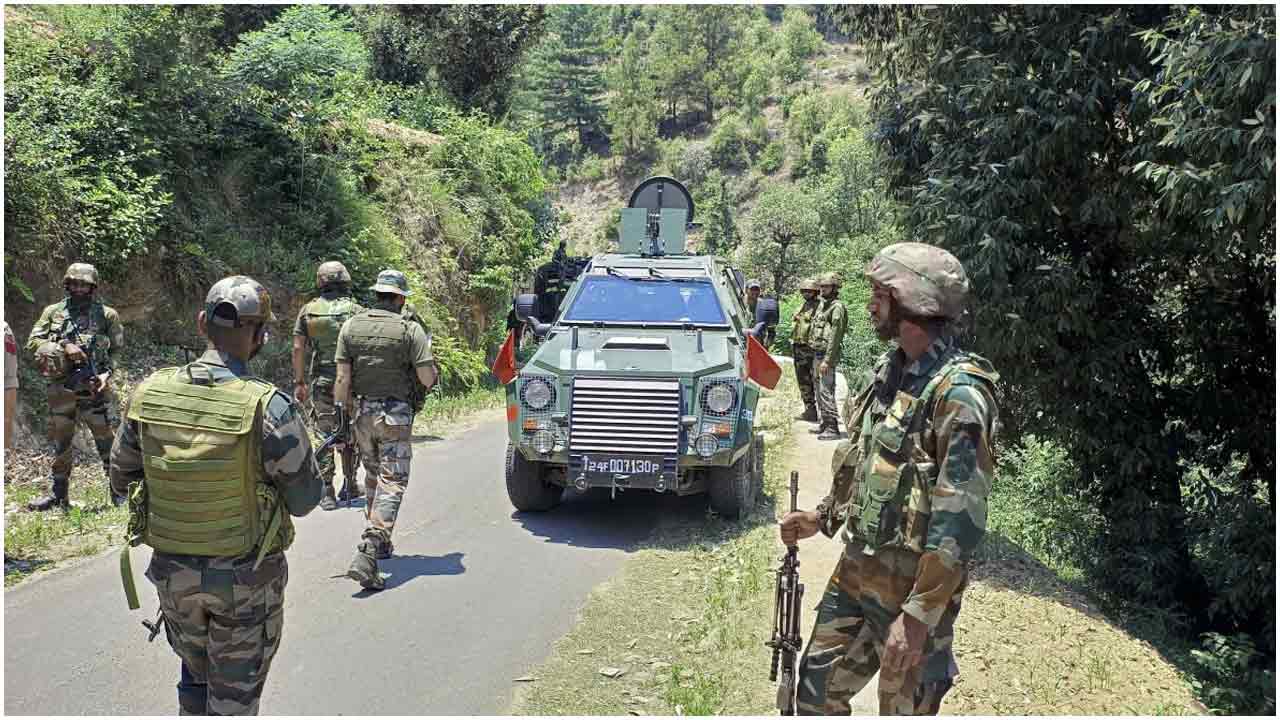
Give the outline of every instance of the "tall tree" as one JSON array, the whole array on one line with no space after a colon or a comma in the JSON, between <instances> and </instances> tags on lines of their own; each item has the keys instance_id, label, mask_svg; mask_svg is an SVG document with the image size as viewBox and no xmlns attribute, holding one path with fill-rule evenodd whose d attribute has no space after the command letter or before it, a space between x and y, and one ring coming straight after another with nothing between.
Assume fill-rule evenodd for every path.
<instances>
[{"instance_id":1,"label":"tall tree","mask_svg":"<svg viewBox=\"0 0 1280 720\"><path fill-rule=\"evenodd\" d=\"M609 103L607 116L611 129L611 144L625 157L636 157L649 152L656 139L656 123L660 113L650 66L645 50L645 27L638 24L624 39L621 54L606 68L606 82L612 93Z\"/></svg>"},{"instance_id":2,"label":"tall tree","mask_svg":"<svg viewBox=\"0 0 1280 720\"><path fill-rule=\"evenodd\" d=\"M600 7L584 5L553 5L547 11L545 39L530 52L528 64L531 83L543 125L557 131L574 130L580 145L587 145L591 139L604 137L602 126L605 110L603 95L605 90L603 60L610 53L605 30L606 10Z\"/></svg>"},{"instance_id":3,"label":"tall tree","mask_svg":"<svg viewBox=\"0 0 1280 720\"><path fill-rule=\"evenodd\" d=\"M1007 428L1057 439L1079 460L1082 474L1064 481L1095 503L1106 519L1097 575L1126 599L1177 609L1191 618L1193 629L1244 630L1274 649L1274 549L1237 548L1269 579L1226 602L1230 576L1192 547L1228 536L1274 538L1275 20L1272 7L1214 8L1038 6L915 7L847 10L878 69L875 103L890 160L890 181L913 196L905 220L910 234L951 249L964 261L976 293L977 349L991 357L1004 375ZM1225 491L1251 512L1217 517L1199 538L1188 525L1188 499Z\"/></svg>"},{"instance_id":4,"label":"tall tree","mask_svg":"<svg viewBox=\"0 0 1280 720\"><path fill-rule=\"evenodd\" d=\"M794 289L796 279L812 270L816 257L821 224L814 197L798 185L771 185L760 196L750 215L749 243L746 248L748 266L773 275L773 291L779 297Z\"/></svg>"}]
</instances>

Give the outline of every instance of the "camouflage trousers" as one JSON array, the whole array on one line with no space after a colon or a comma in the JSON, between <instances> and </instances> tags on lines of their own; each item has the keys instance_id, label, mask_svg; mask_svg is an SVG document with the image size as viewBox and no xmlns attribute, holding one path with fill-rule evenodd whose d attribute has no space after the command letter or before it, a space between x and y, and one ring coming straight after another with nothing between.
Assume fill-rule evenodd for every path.
<instances>
[{"instance_id":1,"label":"camouflage trousers","mask_svg":"<svg viewBox=\"0 0 1280 720\"><path fill-rule=\"evenodd\" d=\"M363 399L358 401L359 413L355 419L354 430L360 450L365 471L367 527L362 537L375 539L384 546L390 542L401 503L409 481L413 411L407 402L394 399L377 400Z\"/></svg>"},{"instance_id":2,"label":"camouflage trousers","mask_svg":"<svg viewBox=\"0 0 1280 720\"><path fill-rule=\"evenodd\" d=\"M814 374L814 363L815 352L811 348L801 345L793 345L793 363L801 397L806 407L815 407Z\"/></svg>"},{"instance_id":3,"label":"camouflage trousers","mask_svg":"<svg viewBox=\"0 0 1280 720\"><path fill-rule=\"evenodd\" d=\"M812 380L820 422L823 425L838 429L839 417L835 398L836 382L836 370L834 366L830 367L826 373L821 373L820 368L824 357L824 353L815 353L812 365Z\"/></svg>"},{"instance_id":4,"label":"camouflage trousers","mask_svg":"<svg viewBox=\"0 0 1280 720\"><path fill-rule=\"evenodd\" d=\"M332 434L337 429L337 420L332 381L317 379L312 382L310 389L310 397L315 429L324 438ZM323 488L332 488L335 474L335 450L330 446L319 452L316 457Z\"/></svg>"},{"instance_id":5,"label":"camouflage trousers","mask_svg":"<svg viewBox=\"0 0 1280 720\"><path fill-rule=\"evenodd\" d=\"M52 447L53 460L50 475L56 480L64 480L69 477L72 467L72 444L78 421L84 422L90 430L105 473L109 476L110 454L118 418L115 396L109 389L95 396L87 392L80 394L66 390L59 381L47 385L48 412L47 435Z\"/></svg>"},{"instance_id":6,"label":"camouflage trousers","mask_svg":"<svg viewBox=\"0 0 1280 720\"><path fill-rule=\"evenodd\" d=\"M155 553L146 574L156 587L164 619L167 641L181 660L181 679L177 686L179 714L238 715L256 714L269 669L282 636L284 591L288 581L288 566L283 552L268 554L256 571L253 567L257 552L236 558L212 558Z\"/></svg>"},{"instance_id":7,"label":"camouflage trousers","mask_svg":"<svg viewBox=\"0 0 1280 720\"><path fill-rule=\"evenodd\" d=\"M861 542L848 544L824 592L809 642L800 663L797 699L799 714L820 715L850 715L852 698L879 672L890 625L896 619L914 584L918 555L905 549L881 549L872 556L863 555ZM937 715L942 700L959 673L951 650L956 619L967 578L952 596L937 627L928 635L921 662L904 673L881 673L877 690L880 715Z\"/></svg>"}]
</instances>

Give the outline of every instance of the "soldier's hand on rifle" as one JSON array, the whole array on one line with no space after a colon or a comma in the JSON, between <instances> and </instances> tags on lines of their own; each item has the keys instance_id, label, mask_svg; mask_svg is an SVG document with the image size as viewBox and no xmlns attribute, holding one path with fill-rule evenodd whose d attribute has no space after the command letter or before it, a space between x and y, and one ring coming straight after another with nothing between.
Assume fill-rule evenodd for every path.
<instances>
[{"instance_id":1,"label":"soldier's hand on rifle","mask_svg":"<svg viewBox=\"0 0 1280 720\"><path fill-rule=\"evenodd\" d=\"M780 522L780 536L783 543L789 547L797 544L798 540L813 536L818 532L820 519L817 511L796 511L787 513Z\"/></svg>"},{"instance_id":2,"label":"soldier's hand on rifle","mask_svg":"<svg viewBox=\"0 0 1280 720\"><path fill-rule=\"evenodd\" d=\"M300 404L305 404L309 396L309 389L305 381L298 380L294 382L294 388L293 386L295 400Z\"/></svg>"},{"instance_id":3,"label":"soldier's hand on rifle","mask_svg":"<svg viewBox=\"0 0 1280 720\"><path fill-rule=\"evenodd\" d=\"M82 364L87 361L87 357L82 349L76 343L68 342L64 344L64 350L67 361L73 366L77 366Z\"/></svg>"},{"instance_id":4,"label":"soldier's hand on rifle","mask_svg":"<svg viewBox=\"0 0 1280 720\"><path fill-rule=\"evenodd\" d=\"M105 372L95 376L90 380L91 388L94 393L101 393L108 385L110 376L110 372Z\"/></svg>"},{"instance_id":5,"label":"soldier's hand on rifle","mask_svg":"<svg viewBox=\"0 0 1280 720\"><path fill-rule=\"evenodd\" d=\"M905 673L920 662L928 634L928 626L908 613L901 612L890 626L882 664L885 669L896 674Z\"/></svg>"}]
</instances>

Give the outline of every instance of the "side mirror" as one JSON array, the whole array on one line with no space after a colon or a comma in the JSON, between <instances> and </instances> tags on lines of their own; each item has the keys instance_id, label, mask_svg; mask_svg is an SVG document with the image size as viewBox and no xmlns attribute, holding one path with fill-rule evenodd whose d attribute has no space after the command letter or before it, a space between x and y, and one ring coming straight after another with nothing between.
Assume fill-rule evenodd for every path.
<instances>
[{"instance_id":1,"label":"side mirror","mask_svg":"<svg viewBox=\"0 0 1280 720\"><path fill-rule=\"evenodd\" d=\"M757 301L755 316L754 320L757 326L763 325L768 326L774 326L778 324L779 320L779 311L778 300L775 298L760 297Z\"/></svg>"},{"instance_id":2,"label":"side mirror","mask_svg":"<svg viewBox=\"0 0 1280 720\"><path fill-rule=\"evenodd\" d=\"M536 318L530 318L530 326L535 336L539 338L545 338L552 326L552 324L539 322Z\"/></svg>"},{"instance_id":3,"label":"side mirror","mask_svg":"<svg viewBox=\"0 0 1280 720\"><path fill-rule=\"evenodd\" d=\"M524 322L538 319L532 316L537 297L534 293L519 294L513 300L515 315L520 322Z\"/></svg>"}]
</instances>

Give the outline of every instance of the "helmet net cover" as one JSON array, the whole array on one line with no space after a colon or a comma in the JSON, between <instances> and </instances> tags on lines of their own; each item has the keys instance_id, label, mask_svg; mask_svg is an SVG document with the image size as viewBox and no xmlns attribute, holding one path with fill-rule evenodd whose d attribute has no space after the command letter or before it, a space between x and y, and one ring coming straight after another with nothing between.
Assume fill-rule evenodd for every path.
<instances>
[{"instance_id":1,"label":"helmet net cover","mask_svg":"<svg viewBox=\"0 0 1280 720\"><path fill-rule=\"evenodd\" d=\"M917 316L956 319L963 313L969 290L968 280L962 264L950 253L940 248L922 243L897 243L880 250L868 265L864 273L870 280L890 288L895 299L905 310Z\"/></svg>"}]
</instances>

